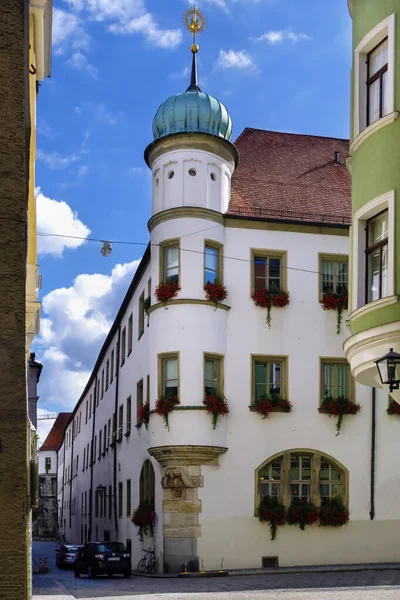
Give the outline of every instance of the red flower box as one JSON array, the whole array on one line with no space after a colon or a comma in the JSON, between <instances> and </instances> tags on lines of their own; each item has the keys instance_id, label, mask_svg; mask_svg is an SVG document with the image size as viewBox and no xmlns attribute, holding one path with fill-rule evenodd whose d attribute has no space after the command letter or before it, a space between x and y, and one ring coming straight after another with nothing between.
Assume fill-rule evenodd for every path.
<instances>
[{"instance_id":1,"label":"red flower box","mask_svg":"<svg viewBox=\"0 0 400 600\"><path fill-rule=\"evenodd\" d=\"M394 400L391 397L389 401L389 406L387 410L387 414L391 416L392 415L400 416L400 404L399 404Z\"/></svg>"},{"instance_id":2,"label":"red flower box","mask_svg":"<svg viewBox=\"0 0 400 600\"><path fill-rule=\"evenodd\" d=\"M286 519L288 524L298 524L301 530L304 530L306 525L311 525L317 521L319 517L318 510L313 503L303 499L298 498L294 498L289 508L288 509Z\"/></svg>"},{"instance_id":3,"label":"red flower box","mask_svg":"<svg viewBox=\"0 0 400 600\"><path fill-rule=\"evenodd\" d=\"M332 416L338 417L338 420L336 424L337 435L341 434L340 433L344 415L351 414L355 414L361 410L360 404L356 404L350 401L344 397L340 397L334 398L332 397L328 397L323 400L320 408L320 412L326 413Z\"/></svg>"},{"instance_id":4,"label":"red flower box","mask_svg":"<svg viewBox=\"0 0 400 600\"><path fill-rule=\"evenodd\" d=\"M342 311L348 309L348 295L347 290L339 294L331 292L323 293L322 306L323 310L337 310L337 333L340 334L340 329L342 318Z\"/></svg>"},{"instance_id":5,"label":"red flower box","mask_svg":"<svg viewBox=\"0 0 400 600\"><path fill-rule=\"evenodd\" d=\"M212 415L212 421L213 429L215 429L218 422L219 416L224 416L229 413L229 409L228 404L225 397L221 396L206 395L203 401L204 406L205 405L207 413Z\"/></svg>"},{"instance_id":6,"label":"red flower box","mask_svg":"<svg viewBox=\"0 0 400 600\"><path fill-rule=\"evenodd\" d=\"M156 287L154 294L158 302L162 303L164 305L169 301L176 296L179 289L180 289L178 283L171 278L167 283L160 282Z\"/></svg>"},{"instance_id":7,"label":"red flower box","mask_svg":"<svg viewBox=\"0 0 400 600\"><path fill-rule=\"evenodd\" d=\"M168 419L169 414L175 407L178 402L178 396L162 396L156 400L155 405L155 410L156 414L162 417L165 425L169 432L169 417Z\"/></svg>"},{"instance_id":8,"label":"red flower box","mask_svg":"<svg viewBox=\"0 0 400 600\"><path fill-rule=\"evenodd\" d=\"M260 522L268 522L269 524L271 535L271 540L275 539L278 526L284 525L286 521L285 510L283 505L276 496L265 496L260 503L258 513Z\"/></svg>"},{"instance_id":9,"label":"red flower box","mask_svg":"<svg viewBox=\"0 0 400 600\"><path fill-rule=\"evenodd\" d=\"M292 406L289 400L284 399L276 397L272 397L262 396L259 401L255 401L253 405L250 407L253 412L256 412L261 415L263 419L269 418L269 413L275 410L278 412L284 412L288 413L292 411Z\"/></svg>"},{"instance_id":10,"label":"red flower box","mask_svg":"<svg viewBox=\"0 0 400 600\"><path fill-rule=\"evenodd\" d=\"M228 293L226 287L226 286L221 285L217 280L213 283L207 283L204 287L206 294L206 299L213 302L216 308L218 307L218 303L222 302L224 300L228 297Z\"/></svg>"},{"instance_id":11,"label":"red flower box","mask_svg":"<svg viewBox=\"0 0 400 600\"><path fill-rule=\"evenodd\" d=\"M289 303L289 293L283 290L269 290L265 288L257 290L253 293L252 297L254 304L258 307L267 309L267 314L266 321L270 329L271 319L270 315L271 307L281 308L285 308Z\"/></svg>"},{"instance_id":12,"label":"red flower box","mask_svg":"<svg viewBox=\"0 0 400 600\"><path fill-rule=\"evenodd\" d=\"M150 407L148 402L146 402L141 406L140 407L138 413L139 423L144 424L147 431L149 422Z\"/></svg>"},{"instance_id":13,"label":"red flower box","mask_svg":"<svg viewBox=\"0 0 400 600\"><path fill-rule=\"evenodd\" d=\"M349 513L339 498L334 498L326 501L320 510L320 525L323 526L339 527L345 524L349 521Z\"/></svg>"}]
</instances>

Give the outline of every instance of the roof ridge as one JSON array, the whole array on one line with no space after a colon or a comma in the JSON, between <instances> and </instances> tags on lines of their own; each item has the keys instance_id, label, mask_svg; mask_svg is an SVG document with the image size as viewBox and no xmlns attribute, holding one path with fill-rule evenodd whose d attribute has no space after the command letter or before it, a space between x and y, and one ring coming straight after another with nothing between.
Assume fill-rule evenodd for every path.
<instances>
[{"instance_id":1,"label":"roof ridge","mask_svg":"<svg viewBox=\"0 0 400 600\"><path fill-rule=\"evenodd\" d=\"M330 136L326 136L315 134L311 134L292 132L286 132L268 129L264 129L251 127L245 127L245 128L236 140L235 143L241 138L246 131L258 131L264 133L292 136L312 137L324 139L329 139L347 142L351 140L348 138L336 137Z\"/></svg>"}]
</instances>

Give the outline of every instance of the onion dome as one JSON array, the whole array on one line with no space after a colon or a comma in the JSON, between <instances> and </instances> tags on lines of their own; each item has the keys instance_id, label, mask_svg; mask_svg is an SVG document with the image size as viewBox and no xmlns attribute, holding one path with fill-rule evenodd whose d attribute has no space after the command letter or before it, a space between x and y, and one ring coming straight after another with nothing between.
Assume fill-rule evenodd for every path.
<instances>
[{"instance_id":1,"label":"onion dome","mask_svg":"<svg viewBox=\"0 0 400 600\"><path fill-rule=\"evenodd\" d=\"M205 133L230 141L232 133L232 121L227 109L218 99L201 91L197 81L197 72L196 57L198 46L194 43L191 48L192 54L192 63L191 82L186 92L177 94L169 98L160 105L153 120L153 135L155 140L171 135L181 133Z\"/></svg>"}]
</instances>

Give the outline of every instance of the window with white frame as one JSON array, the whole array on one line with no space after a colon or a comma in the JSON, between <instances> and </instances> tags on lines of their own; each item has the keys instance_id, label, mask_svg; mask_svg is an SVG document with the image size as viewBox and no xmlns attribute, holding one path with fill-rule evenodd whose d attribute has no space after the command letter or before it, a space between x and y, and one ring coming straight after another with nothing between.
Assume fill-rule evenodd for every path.
<instances>
[{"instance_id":1,"label":"window with white frame","mask_svg":"<svg viewBox=\"0 0 400 600\"><path fill-rule=\"evenodd\" d=\"M364 311L360 308L365 306L365 310L373 310L375 306L392 302L395 291L395 228L394 224L395 216L395 192L392 190L368 202L355 213L353 221L353 263L352 310L360 309L359 315ZM377 300L379 304L368 306Z\"/></svg>"},{"instance_id":2,"label":"window with white frame","mask_svg":"<svg viewBox=\"0 0 400 600\"><path fill-rule=\"evenodd\" d=\"M394 99L395 67L395 15L392 14L374 27L371 31L367 33L357 46L355 50L354 65L354 139L358 136L361 132L395 110Z\"/></svg>"}]
</instances>

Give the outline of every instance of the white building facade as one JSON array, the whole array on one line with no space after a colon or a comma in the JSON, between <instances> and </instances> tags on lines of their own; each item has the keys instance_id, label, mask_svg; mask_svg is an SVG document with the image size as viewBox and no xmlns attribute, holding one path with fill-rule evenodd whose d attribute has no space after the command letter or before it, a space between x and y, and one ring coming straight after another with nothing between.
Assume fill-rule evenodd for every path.
<instances>
[{"instance_id":1,"label":"white building facade","mask_svg":"<svg viewBox=\"0 0 400 600\"><path fill-rule=\"evenodd\" d=\"M191 570L248 568L277 563L281 566L400 561L397 539L400 527L396 509L400 488L395 474L397 423L385 413L386 400L372 404L371 390L353 381L341 346L347 336L344 311L339 335L336 310L322 310L321 298L327 286L335 292L347 283L351 197L349 177L343 162L347 155L348 141L246 129L237 140L237 147L230 142L231 124L227 110L215 99L202 93L193 79L188 91L164 102L152 123L155 139L144 154L153 178L152 216L149 222L150 242L98 358L91 377L73 413L58 454L59 527L66 539L72 543L109 539L125 542L130 549L134 568L142 554L142 544L130 517L141 501L155 508L154 536L145 534L143 545L155 548L158 572L180 572L185 565ZM317 510L329 500L336 497L349 512L349 522L340 527L282 525L272 541L267 523L259 522L258 507L265 496L278 497L287 510L296 498L312 502ZM255 289L274 287L289 292L289 306L271 309L271 328L266 323L266 309L256 307L251 297ZM345 416L340 434L336 436L336 419L320 410L323 398L343 396L362 407L357 414ZM268 419L262 419L253 407L264 394L291 401L292 412L272 411ZM230 412L220 419L215 430L202 402L206 394L226 397ZM155 410L156 399L173 392L179 401L169 415L169 430ZM204 282L216 280L227 287L228 297L216 306L205 297ZM164 305L153 296L158 285L171 279L180 285L176 296ZM149 429L140 421L142 405L150 403Z\"/></svg>"}]
</instances>

